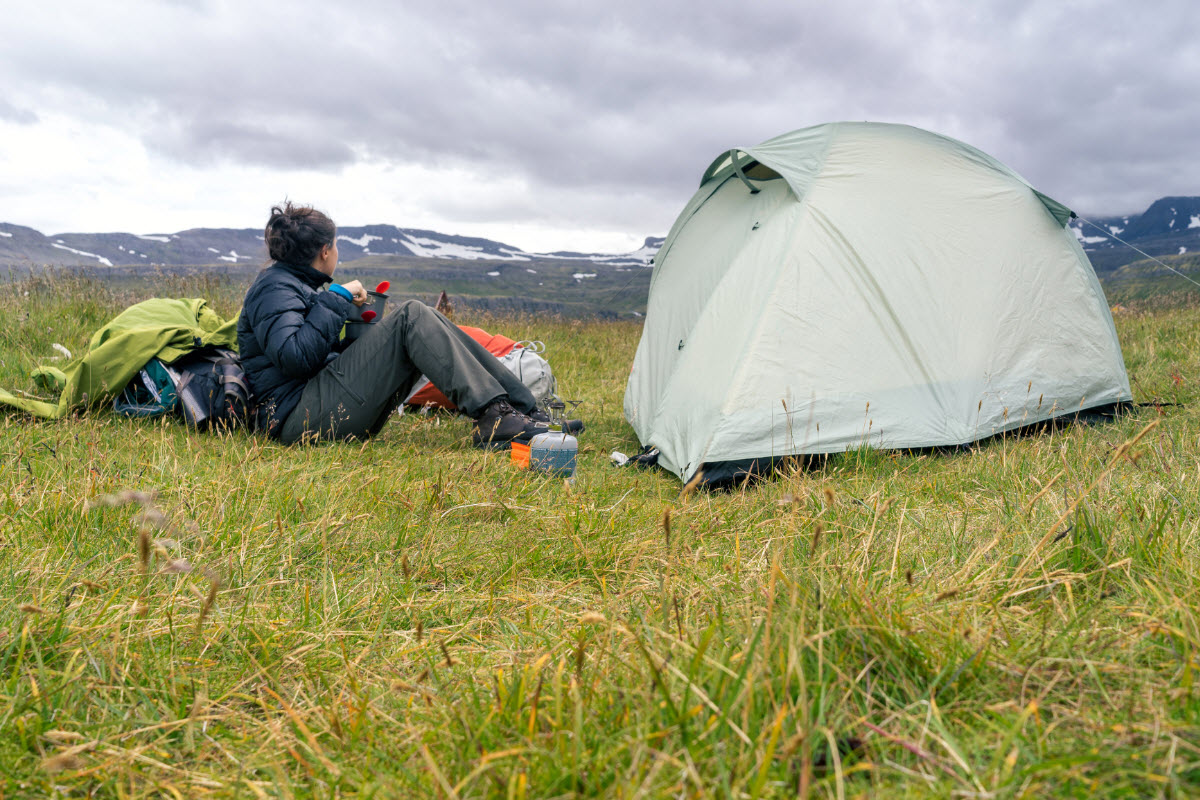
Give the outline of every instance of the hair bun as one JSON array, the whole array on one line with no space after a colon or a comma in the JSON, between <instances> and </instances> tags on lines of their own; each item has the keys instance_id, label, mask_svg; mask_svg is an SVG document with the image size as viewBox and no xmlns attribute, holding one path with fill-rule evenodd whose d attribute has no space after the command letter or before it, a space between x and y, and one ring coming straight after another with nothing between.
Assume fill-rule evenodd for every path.
<instances>
[{"instance_id":1,"label":"hair bun","mask_svg":"<svg viewBox=\"0 0 1200 800\"><path fill-rule=\"evenodd\" d=\"M336 237L336 226L328 216L311 206L297 206L286 200L283 206L272 206L268 222L264 231L264 238L271 260L305 265L312 263L324 246L331 245Z\"/></svg>"}]
</instances>

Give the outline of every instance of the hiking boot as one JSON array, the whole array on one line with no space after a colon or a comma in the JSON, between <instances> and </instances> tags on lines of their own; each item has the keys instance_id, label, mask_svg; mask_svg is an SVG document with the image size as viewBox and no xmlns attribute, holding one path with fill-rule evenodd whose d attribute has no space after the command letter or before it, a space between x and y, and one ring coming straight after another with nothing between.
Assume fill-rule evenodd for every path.
<instances>
[{"instance_id":1,"label":"hiking boot","mask_svg":"<svg viewBox=\"0 0 1200 800\"><path fill-rule=\"evenodd\" d=\"M560 421L563 432L573 435L580 433L584 430L584 425L581 420L573 419L565 419ZM527 414L535 422L543 424L548 426L554 424L550 415L545 411L539 408Z\"/></svg>"},{"instance_id":2,"label":"hiking boot","mask_svg":"<svg viewBox=\"0 0 1200 800\"><path fill-rule=\"evenodd\" d=\"M473 444L477 447L489 449L508 449L512 441L518 439L526 441L538 433L548 431L548 425L536 422L526 415L515 410L506 398L500 398L488 405L476 419L472 432Z\"/></svg>"}]
</instances>

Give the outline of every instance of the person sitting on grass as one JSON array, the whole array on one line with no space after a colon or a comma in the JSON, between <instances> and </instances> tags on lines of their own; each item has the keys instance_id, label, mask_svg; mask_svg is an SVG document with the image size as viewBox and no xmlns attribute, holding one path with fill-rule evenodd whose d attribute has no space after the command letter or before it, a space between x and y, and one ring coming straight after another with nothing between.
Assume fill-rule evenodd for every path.
<instances>
[{"instance_id":1,"label":"person sitting on grass","mask_svg":"<svg viewBox=\"0 0 1200 800\"><path fill-rule=\"evenodd\" d=\"M475 420L471 436L476 447L505 449L515 440L525 441L548 428L551 417L538 407L532 394L499 360L442 315L417 300L406 300L347 346L338 339L344 324L368 299L368 292L357 279L323 290L339 264L335 225L328 216L310 206L273 206L264 236L271 261L258 275L246 294L238 322L238 346L243 369L257 404L254 426L286 444L304 441L365 439L378 433L423 373L464 413ZM572 419L563 430L582 431L582 424Z\"/></svg>"}]
</instances>

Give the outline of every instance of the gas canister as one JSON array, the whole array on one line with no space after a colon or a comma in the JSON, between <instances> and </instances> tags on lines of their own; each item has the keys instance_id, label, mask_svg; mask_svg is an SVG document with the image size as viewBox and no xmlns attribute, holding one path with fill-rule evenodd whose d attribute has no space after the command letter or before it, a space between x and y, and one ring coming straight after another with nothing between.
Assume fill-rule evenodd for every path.
<instances>
[{"instance_id":1,"label":"gas canister","mask_svg":"<svg viewBox=\"0 0 1200 800\"><path fill-rule=\"evenodd\" d=\"M558 476L569 477L574 475L577 463L578 442L575 437L559 430L552 430L533 436L529 446L529 465L531 469Z\"/></svg>"}]
</instances>

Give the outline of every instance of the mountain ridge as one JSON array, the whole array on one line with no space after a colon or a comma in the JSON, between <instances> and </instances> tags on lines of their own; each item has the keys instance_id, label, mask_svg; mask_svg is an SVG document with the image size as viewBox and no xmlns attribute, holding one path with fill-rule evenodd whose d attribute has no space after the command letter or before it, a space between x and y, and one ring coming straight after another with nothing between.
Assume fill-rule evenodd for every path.
<instances>
[{"instance_id":1,"label":"mountain ridge","mask_svg":"<svg viewBox=\"0 0 1200 800\"><path fill-rule=\"evenodd\" d=\"M0 222L0 265L26 267L45 264L71 266L191 266L266 263L267 256L260 229L193 228L171 233L137 234L121 232L43 234L35 228ZM621 254L559 252L553 253L528 252L506 243L480 237L461 236L424 229L402 228L388 224L339 227L337 236L341 261L350 262L369 257L390 256L504 262L521 262L550 259L577 260L622 267L648 267L663 238L647 237L639 250Z\"/></svg>"},{"instance_id":2,"label":"mountain ridge","mask_svg":"<svg viewBox=\"0 0 1200 800\"><path fill-rule=\"evenodd\" d=\"M260 229L194 228L172 233L136 234L121 232L43 234L33 228L0 222L0 266L31 267L45 265L112 267L123 266L157 266L166 267L265 264L267 259ZM425 258L489 262L580 261L616 267L650 267L664 237L646 237L642 247L629 253L610 254L563 250L544 253L529 252L497 240L385 224L339 227L338 238L341 261L348 263L367 258ZM1101 276L1147 256L1181 255L1200 251L1200 196L1168 196L1154 201L1142 214L1076 217L1068 223Z\"/></svg>"},{"instance_id":3,"label":"mountain ridge","mask_svg":"<svg viewBox=\"0 0 1200 800\"><path fill-rule=\"evenodd\" d=\"M1097 273L1106 274L1148 256L1175 256L1200 251L1200 197L1169 196L1155 200L1142 214L1072 219L1069 224L1089 257Z\"/></svg>"}]
</instances>

